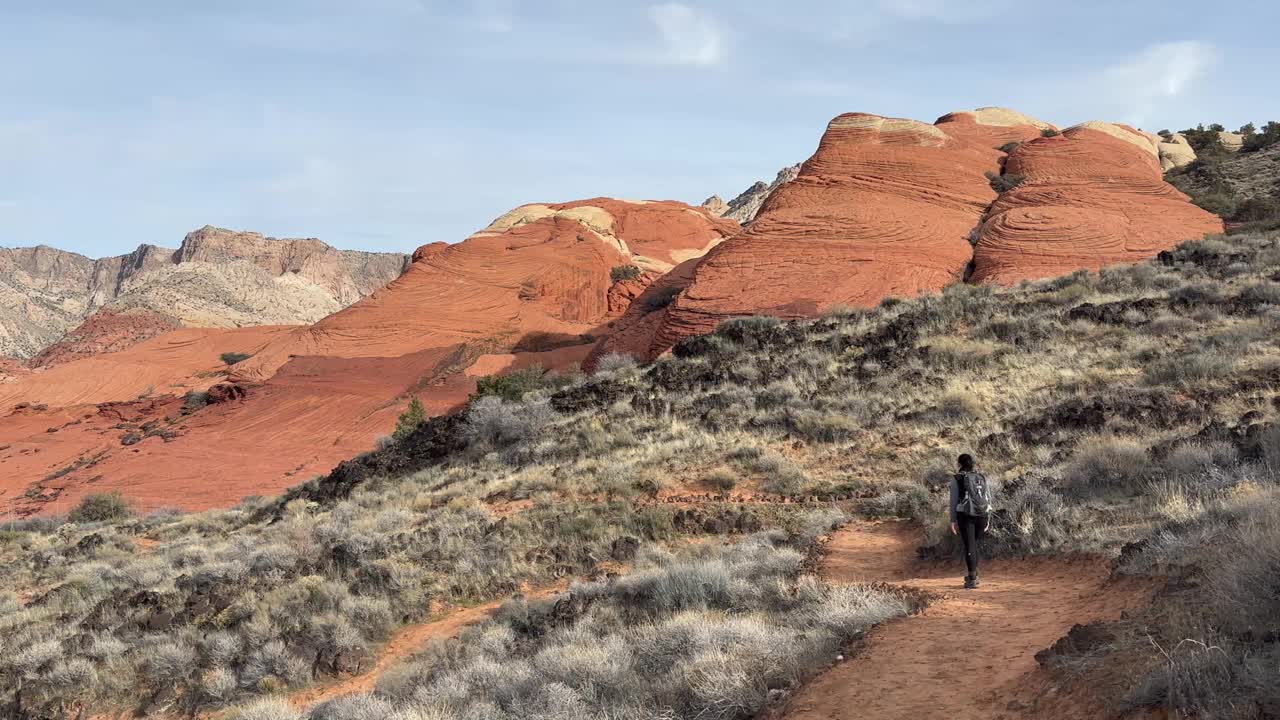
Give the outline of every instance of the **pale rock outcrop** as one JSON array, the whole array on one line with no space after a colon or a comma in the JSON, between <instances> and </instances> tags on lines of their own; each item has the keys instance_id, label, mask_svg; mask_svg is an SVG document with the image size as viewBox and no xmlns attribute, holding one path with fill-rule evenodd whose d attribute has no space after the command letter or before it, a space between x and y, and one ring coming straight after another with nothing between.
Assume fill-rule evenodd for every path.
<instances>
[{"instance_id":1,"label":"pale rock outcrop","mask_svg":"<svg viewBox=\"0 0 1280 720\"><path fill-rule=\"evenodd\" d=\"M712 214L734 220L744 225L748 224L755 218L763 204L771 194L783 185L795 179L800 170L800 163L780 169L772 183L758 181L726 204L719 196L713 196L702 203Z\"/></svg>"},{"instance_id":2,"label":"pale rock outcrop","mask_svg":"<svg viewBox=\"0 0 1280 720\"><path fill-rule=\"evenodd\" d=\"M1161 138L1158 147L1161 169L1166 172L1170 170L1188 165L1196 159L1196 152L1190 145L1184 135L1180 133L1175 133L1166 138Z\"/></svg>"},{"instance_id":3,"label":"pale rock outcrop","mask_svg":"<svg viewBox=\"0 0 1280 720\"><path fill-rule=\"evenodd\" d=\"M701 206L713 215L717 217L723 217L729 209L729 205L718 195L713 195L702 202Z\"/></svg>"},{"instance_id":4,"label":"pale rock outcrop","mask_svg":"<svg viewBox=\"0 0 1280 720\"><path fill-rule=\"evenodd\" d=\"M1244 136L1238 133L1222 131L1218 133L1220 143L1227 150L1231 152L1237 152L1241 150L1244 142Z\"/></svg>"},{"instance_id":5,"label":"pale rock outcrop","mask_svg":"<svg viewBox=\"0 0 1280 720\"><path fill-rule=\"evenodd\" d=\"M207 226L188 234L177 250L145 244L128 254L94 260L81 255L45 247L0 249L0 355L26 360L35 356L105 307L147 311L182 325L201 327L237 327L254 325L311 323L356 301L400 274L408 264L405 254L340 251L316 239L273 239L257 233L235 232ZM107 333L116 339L106 344L116 348L128 337L144 337L144 332ZM88 334L119 324L120 318L109 318L98 327L90 323ZM81 348L92 347L83 337L75 339ZM131 315L129 323L136 323L145 313Z\"/></svg>"}]
</instances>

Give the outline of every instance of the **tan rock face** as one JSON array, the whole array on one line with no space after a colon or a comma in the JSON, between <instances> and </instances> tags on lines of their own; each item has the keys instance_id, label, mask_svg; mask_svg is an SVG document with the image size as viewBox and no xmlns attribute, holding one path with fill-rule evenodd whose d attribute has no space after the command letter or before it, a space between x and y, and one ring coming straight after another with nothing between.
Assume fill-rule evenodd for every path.
<instances>
[{"instance_id":1,"label":"tan rock face","mask_svg":"<svg viewBox=\"0 0 1280 720\"><path fill-rule=\"evenodd\" d=\"M1225 149L1231 152L1236 152L1242 149L1244 140L1244 136L1238 133L1223 131L1219 133L1219 142L1223 145Z\"/></svg>"},{"instance_id":2,"label":"tan rock face","mask_svg":"<svg viewBox=\"0 0 1280 720\"><path fill-rule=\"evenodd\" d=\"M1196 153L1187 140L1181 133L1174 133L1167 139L1160 139L1158 147L1161 169L1166 172L1170 170L1188 165L1196 159Z\"/></svg>"},{"instance_id":3,"label":"tan rock face","mask_svg":"<svg viewBox=\"0 0 1280 720\"><path fill-rule=\"evenodd\" d=\"M1024 175L1024 183L999 197L981 230L975 251L972 281L1005 284L1147 258L1187 240L1224 229L1219 218L1191 204L1187 197L1163 181L1156 144L1150 136L1123 125L1089 123L1066 130L1061 136L1032 140L1014 150L1006 163L1006 172Z\"/></svg>"},{"instance_id":4,"label":"tan rock face","mask_svg":"<svg viewBox=\"0 0 1280 720\"><path fill-rule=\"evenodd\" d=\"M202 327L235 327L270 324L297 324L313 322L348 305L397 276L408 262L402 254L339 251L315 239L272 239L256 233L241 233L206 227L189 234L177 250L144 244L130 254L96 260L46 247L0 250L0 355L24 359L34 357L103 307L151 311L183 325Z\"/></svg>"}]
</instances>

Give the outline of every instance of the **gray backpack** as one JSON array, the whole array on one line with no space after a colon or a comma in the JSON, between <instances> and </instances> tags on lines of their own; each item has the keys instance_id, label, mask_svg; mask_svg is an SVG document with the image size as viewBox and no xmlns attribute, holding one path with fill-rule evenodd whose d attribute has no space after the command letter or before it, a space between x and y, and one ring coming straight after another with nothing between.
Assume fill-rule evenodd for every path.
<instances>
[{"instance_id":1,"label":"gray backpack","mask_svg":"<svg viewBox=\"0 0 1280 720\"><path fill-rule=\"evenodd\" d=\"M961 498L957 506L957 512L975 516L986 516L990 514L992 507L990 490L987 479L981 473L974 471L960 472L956 477L958 483Z\"/></svg>"}]
</instances>

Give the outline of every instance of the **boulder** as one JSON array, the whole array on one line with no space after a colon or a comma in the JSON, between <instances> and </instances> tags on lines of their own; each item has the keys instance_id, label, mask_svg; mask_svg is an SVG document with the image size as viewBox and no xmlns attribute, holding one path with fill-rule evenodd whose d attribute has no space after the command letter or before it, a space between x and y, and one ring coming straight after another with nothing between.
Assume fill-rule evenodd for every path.
<instances>
[{"instance_id":1,"label":"boulder","mask_svg":"<svg viewBox=\"0 0 1280 720\"><path fill-rule=\"evenodd\" d=\"M1158 150L1161 168L1164 172L1188 165L1196 159L1196 153L1187 140L1181 133L1176 133L1166 138L1162 138L1159 143Z\"/></svg>"}]
</instances>

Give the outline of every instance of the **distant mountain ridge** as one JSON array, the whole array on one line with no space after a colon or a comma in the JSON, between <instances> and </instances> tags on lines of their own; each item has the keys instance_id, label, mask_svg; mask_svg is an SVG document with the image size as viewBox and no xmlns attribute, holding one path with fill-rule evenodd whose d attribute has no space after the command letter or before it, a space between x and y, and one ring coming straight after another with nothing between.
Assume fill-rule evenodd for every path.
<instances>
[{"instance_id":1,"label":"distant mountain ridge","mask_svg":"<svg viewBox=\"0 0 1280 720\"><path fill-rule=\"evenodd\" d=\"M30 360L74 330L102 308L115 308L133 316L131 337L149 338L136 319L149 313L158 333L178 325L213 327L312 323L353 303L397 277L409 264L406 254L338 250L317 239L282 239L206 226L187 234L177 250L144 243L128 254L96 259L46 246L0 249L0 356ZM114 322L92 323L87 329L113 327ZM82 332L78 341L93 342L93 332Z\"/></svg>"}]
</instances>

